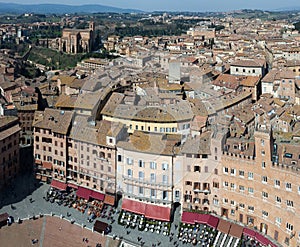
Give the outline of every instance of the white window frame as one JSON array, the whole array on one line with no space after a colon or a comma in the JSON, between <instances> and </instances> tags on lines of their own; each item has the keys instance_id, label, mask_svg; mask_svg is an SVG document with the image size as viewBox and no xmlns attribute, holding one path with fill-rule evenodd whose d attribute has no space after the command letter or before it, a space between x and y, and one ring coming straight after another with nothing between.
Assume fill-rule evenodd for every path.
<instances>
[{"instance_id":1,"label":"white window frame","mask_svg":"<svg viewBox=\"0 0 300 247\"><path fill-rule=\"evenodd\" d=\"M262 183L267 184L268 180L268 177L266 176L262 176Z\"/></svg>"},{"instance_id":2,"label":"white window frame","mask_svg":"<svg viewBox=\"0 0 300 247\"><path fill-rule=\"evenodd\" d=\"M292 184L288 182L286 182L285 185L286 191L292 191Z\"/></svg>"},{"instance_id":3,"label":"white window frame","mask_svg":"<svg viewBox=\"0 0 300 247\"><path fill-rule=\"evenodd\" d=\"M244 174L245 174L244 170L239 170L239 177L240 177L244 178Z\"/></svg>"},{"instance_id":4,"label":"white window frame","mask_svg":"<svg viewBox=\"0 0 300 247\"><path fill-rule=\"evenodd\" d=\"M236 169L235 168L231 168L230 170L230 174L231 176L235 176L236 174Z\"/></svg>"},{"instance_id":5,"label":"white window frame","mask_svg":"<svg viewBox=\"0 0 300 247\"><path fill-rule=\"evenodd\" d=\"M144 187L139 187L139 195L142 195L143 197L144 193Z\"/></svg>"},{"instance_id":6,"label":"white window frame","mask_svg":"<svg viewBox=\"0 0 300 247\"><path fill-rule=\"evenodd\" d=\"M162 178L162 183L164 184L168 184L168 175L163 175Z\"/></svg>"},{"instance_id":7,"label":"white window frame","mask_svg":"<svg viewBox=\"0 0 300 247\"><path fill-rule=\"evenodd\" d=\"M142 181L143 181L145 177L145 173L143 171L139 171L138 176L139 180Z\"/></svg>"},{"instance_id":8,"label":"white window frame","mask_svg":"<svg viewBox=\"0 0 300 247\"><path fill-rule=\"evenodd\" d=\"M127 169L127 176L131 178L132 178L133 174L133 170L131 169Z\"/></svg>"},{"instance_id":9,"label":"white window frame","mask_svg":"<svg viewBox=\"0 0 300 247\"><path fill-rule=\"evenodd\" d=\"M228 174L229 169L227 168L229 167L223 167L223 172L224 174Z\"/></svg>"},{"instance_id":10,"label":"white window frame","mask_svg":"<svg viewBox=\"0 0 300 247\"><path fill-rule=\"evenodd\" d=\"M274 181L274 187L276 188L280 188L280 182L281 184L280 180L276 179Z\"/></svg>"},{"instance_id":11,"label":"white window frame","mask_svg":"<svg viewBox=\"0 0 300 247\"><path fill-rule=\"evenodd\" d=\"M242 185L239 185L239 191L242 193L244 193L245 189L246 188Z\"/></svg>"},{"instance_id":12,"label":"white window frame","mask_svg":"<svg viewBox=\"0 0 300 247\"><path fill-rule=\"evenodd\" d=\"M168 164L169 163L162 163L162 170L166 171L167 170L169 169Z\"/></svg>"},{"instance_id":13,"label":"white window frame","mask_svg":"<svg viewBox=\"0 0 300 247\"><path fill-rule=\"evenodd\" d=\"M277 225L281 225L282 221L282 218L280 217L275 217L275 224Z\"/></svg>"},{"instance_id":14,"label":"white window frame","mask_svg":"<svg viewBox=\"0 0 300 247\"><path fill-rule=\"evenodd\" d=\"M138 162L138 164L140 168L144 168L145 166L145 162L144 161L140 159Z\"/></svg>"},{"instance_id":15,"label":"white window frame","mask_svg":"<svg viewBox=\"0 0 300 247\"><path fill-rule=\"evenodd\" d=\"M252 187L248 187L248 193L252 195L254 194L254 188Z\"/></svg>"},{"instance_id":16,"label":"white window frame","mask_svg":"<svg viewBox=\"0 0 300 247\"><path fill-rule=\"evenodd\" d=\"M150 169L157 169L157 163L153 161L151 161L150 164Z\"/></svg>"},{"instance_id":17,"label":"white window frame","mask_svg":"<svg viewBox=\"0 0 300 247\"><path fill-rule=\"evenodd\" d=\"M156 174L155 173L151 173L150 176L150 181L153 183L157 182L156 181Z\"/></svg>"},{"instance_id":18,"label":"white window frame","mask_svg":"<svg viewBox=\"0 0 300 247\"><path fill-rule=\"evenodd\" d=\"M126 164L129 165L133 165L133 159L128 157L126 159Z\"/></svg>"}]
</instances>

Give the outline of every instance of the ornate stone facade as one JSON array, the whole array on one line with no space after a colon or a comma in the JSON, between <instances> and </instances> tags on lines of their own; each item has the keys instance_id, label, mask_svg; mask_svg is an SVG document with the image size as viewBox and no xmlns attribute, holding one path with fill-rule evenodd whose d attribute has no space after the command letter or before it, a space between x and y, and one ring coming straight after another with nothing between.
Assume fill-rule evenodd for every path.
<instances>
[{"instance_id":1,"label":"ornate stone facade","mask_svg":"<svg viewBox=\"0 0 300 247\"><path fill-rule=\"evenodd\" d=\"M89 28L87 29L63 29L62 34L62 36L59 43L59 50L63 52L76 54L79 53L87 52L91 52L93 47L94 41L95 26L94 22L90 22L89 24Z\"/></svg>"}]
</instances>

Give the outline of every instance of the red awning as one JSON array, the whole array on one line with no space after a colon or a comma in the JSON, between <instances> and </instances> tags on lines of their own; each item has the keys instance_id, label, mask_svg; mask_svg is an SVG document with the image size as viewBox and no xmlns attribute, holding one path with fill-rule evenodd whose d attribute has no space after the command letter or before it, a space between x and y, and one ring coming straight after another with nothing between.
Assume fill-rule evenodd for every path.
<instances>
[{"instance_id":1,"label":"red awning","mask_svg":"<svg viewBox=\"0 0 300 247\"><path fill-rule=\"evenodd\" d=\"M79 187L76 193L77 196L83 198L87 200L89 200L89 198L92 192L91 190L83 187Z\"/></svg>"},{"instance_id":2,"label":"red awning","mask_svg":"<svg viewBox=\"0 0 300 247\"><path fill-rule=\"evenodd\" d=\"M68 187L76 189L80 188L76 185L71 183L68 183Z\"/></svg>"},{"instance_id":3,"label":"red awning","mask_svg":"<svg viewBox=\"0 0 300 247\"><path fill-rule=\"evenodd\" d=\"M272 247L278 247L278 246L270 241L269 245Z\"/></svg>"},{"instance_id":4,"label":"red awning","mask_svg":"<svg viewBox=\"0 0 300 247\"><path fill-rule=\"evenodd\" d=\"M230 230L231 223L225 220L221 219L220 218L219 223L217 229L217 230L222 232L226 234L230 233L229 232L229 228Z\"/></svg>"},{"instance_id":5,"label":"red awning","mask_svg":"<svg viewBox=\"0 0 300 247\"><path fill-rule=\"evenodd\" d=\"M2 213L4 214L0 214L0 222L5 222L5 224L7 220L9 216L9 214L7 213Z\"/></svg>"},{"instance_id":6,"label":"red awning","mask_svg":"<svg viewBox=\"0 0 300 247\"><path fill-rule=\"evenodd\" d=\"M191 224L195 224L195 221L198 216L198 214L193 212L183 212L182 215L181 221L184 223Z\"/></svg>"},{"instance_id":7,"label":"red awning","mask_svg":"<svg viewBox=\"0 0 300 247\"><path fill-rule=\"evenodd\" d=\"M239 239L240 238L241 238L243 231L243 227L239 225L235 224L232 224L230 229L229 234L230 235L234 237Z\"/></svg>"},{"instance_id":8,"label":"red awning","mask_svg":"<svg viewBox=\"0 0 300 247\"><path fill-rule=\"evenodd\" d=\"M90 195L90 197L91 197L97 200L103 201L105 196L106 195L99 192L93 191L92 191Z\"/></svg>"},{"instance_id":9,"label":"red awning","mask_svg":"<svg viewBox=\"0 0 300 247\"><path fill-rule=\"evenodd\" d=\"M112 206L115 204L115 197L111 195L107 195L106 193L104 201L105 204L113 205Z\"/></svg>"},{"instance_id":10,"label":"red awning","mask_svg":"<svg viewBox=\"0 0 300 247\"><path fill-rule=\"evenodd\" d=\"M210 216L209 214L198 214L196 219L195 220L196 223L205 224L207 224L208 221Z\"/></svg>"},{"instance_id":11,"label":"red awning","mask_svg":"<svg viewBox=\"0 0 300 247\"><path fill-rule=\"evenodd\" d=\"M35 159L35 163L40 165L41 163L42 165L42 161L40 160Z\"/></svg>"},{"instance_id":12,"label":"red awning","mask_svg":"<svg viewBox=\"0 0 300 247\"><path fill-rule=\"evenodd\" d=\"M256 232L250 229L246 228L243 229L243 234L244 234L250 237L254 238L256 234Z\"/></svg>"},{"instance_id":13,"label":"red awning","mask_svg":"<svg viewBox=\"0 0 300 247\"><path fill-rule=\"evenodd\" d=\"M63 191L66 190L67 186L67 184L59 181L57 180L52 180L51 182L51 186L55 188Z\"/></svg>"},{"instance_id":14,"label":"red awning","mask_svg":"<svg viewBox=\"0 0 300 247\"><path fill-rule=\"evenodd\" d=\"M126 211L127 211L139 214L144 215L145 213L146 204L136 201L127 199L123 199L122 205L122 209Z\"/></svg>"},{"instance_id":15,"label":"red awning","mask_svg":"<svg viewBox=\"0 0 300 247\"><path fill-rule=\"evenodd\" d=\"M212 215L210 215L208 221L207 220L207 225L208 225L214 228L217 228L219 222L219 218L216 217Z\"/></svg>"},{"instance_id":16,"label":"red awning","mask_svg":"<svg viewBox=\"0 0 300 247\"><path fill-rule=\"evenodd\" d=\"M212 227L216 228L218 224L219 220L218 218L212 215L206 214L200 214L192 212L183 212L182 215L182 222L184 223L193 224L195 223L206 224Z\"/></svg>"},{"instance_id":17,"label":"red awning","mask_svg":"<svg viewBox=\"0 0 300 247\"><path fill-rule=\"evenodd\" d=\"M256 233L255 238L257 241L264 245L268 246L268 245L272 243L267 239L267 238L262 235L258 233Z\"/></svg>"},{"instance_id":18,"label":"red awning","mask_svg":"<svg viewBox=\"0 0 300 247\"><path fill-rule=\"evenodd\" d=\"M43 162L42 165L43 163L43 168L51 170L52 168L52 163L50 162Z\"/></svg>"},{"instance_id":19,"label":"red awning","mask_svg":"<svg viewBox=\"0 0 300 247\"><path fill-rule=\"evenodd\" d=\"M94 225L93 230L98 232L101 233L105 232L107 230L108 224L104 222L97 220L96 221Z\"/></svg>"},{"instance_id":20,"label":"red awning","mask_svg":"<svg viewBox=\"0 0 300 247\"><path fill-rule=\"evenodd\" d=\"M146 218L154 219L164 221L170 221L170 215L171 209L167 207L158 206L156 205L146 204L145 215Z\"/></svg>"}]
</instances>

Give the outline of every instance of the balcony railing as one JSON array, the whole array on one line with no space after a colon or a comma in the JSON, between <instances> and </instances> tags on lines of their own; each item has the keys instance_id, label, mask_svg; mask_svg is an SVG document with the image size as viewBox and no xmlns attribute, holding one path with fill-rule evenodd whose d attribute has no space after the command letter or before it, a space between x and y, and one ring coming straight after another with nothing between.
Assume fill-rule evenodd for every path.
<instances>
[{"instance_id":1,"label":"balcony railing","mask_svg":"<svg viewBox=\"0 0 300 247\"><path fill-rule=\"evenodd\" d=\"M202 189L204 190L198 189L197 189L192 190L196 193L206 193L210 194L211 192L211 190L207 189Z\"/></svg>"},{"instance_id":2,"label":"balcony railing","mask_svg":"<svg viewBox=\"0 0 300 247\"><path fill-rule=\"evenodd\" d=\"M157 198L149 197L138 195L132 193L124 192L124 195L140 200L147 201L145 202L161 203L171 204L173 202L170 200L159 199Z\"/></svg>"},{"instance_id":3,"label":"balcony railing","mask_svg":"<svg viewBox=\"0 0 300 247\"><path fill-rule=\"evenodd\" d=\"M152 186L154 186L159 187L157 186L164 187L172 187L172 185L168 183L164 183L152 182L148 180L144 180L144 179L142 180L138 178L133 178L128 176L124 176L123 174L122 178L126 181L136 182L136 183Z\"/></svg>"},{"instance_id":4,"label":"balcony railing","mask_svg":"<svg viewBox=\"0 0 300 247\"><path fill-rule=\"evenodd\" d=\"M96 159L101 160L101 162L104 162L110 164L112 163L106 158L101 157L97 156L96 155Z\"/></svg>"}]
</instances>

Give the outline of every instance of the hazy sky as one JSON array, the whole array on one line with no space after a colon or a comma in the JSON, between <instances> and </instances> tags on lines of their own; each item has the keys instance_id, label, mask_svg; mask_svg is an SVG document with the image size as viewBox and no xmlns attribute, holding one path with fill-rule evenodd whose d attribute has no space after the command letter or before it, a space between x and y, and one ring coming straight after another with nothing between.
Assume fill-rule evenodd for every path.
<instances>
[{"instance_id":1,"label":"hazy sky","mask_svg":"<svg viewBox=\"0 0 300 247\"><path fill-rule=\"evenodd\" d=\"M97 0L51 0L14 0L10 1L4 0L0 0L0 2L9 2L25 4L44 3L55 3L76 5L89 4L99 4L112 6L116 7L127 8L131 8L143 10L148 11L160 10L179 11L221 11L225 10L250 9L255 9L274 10L284 8L296 7L300 7L300 0L284 0L286 1L278 0Z\"/></svg>"}]
</instances>

